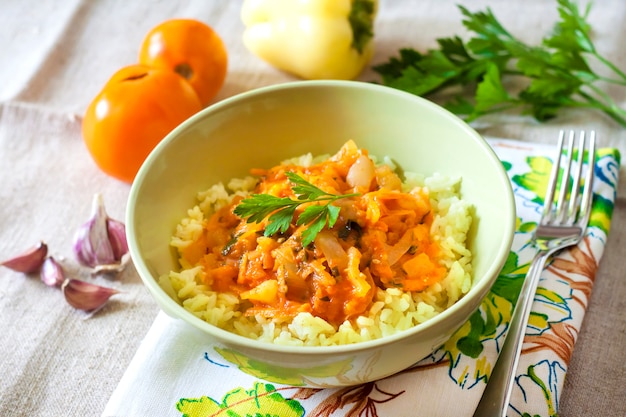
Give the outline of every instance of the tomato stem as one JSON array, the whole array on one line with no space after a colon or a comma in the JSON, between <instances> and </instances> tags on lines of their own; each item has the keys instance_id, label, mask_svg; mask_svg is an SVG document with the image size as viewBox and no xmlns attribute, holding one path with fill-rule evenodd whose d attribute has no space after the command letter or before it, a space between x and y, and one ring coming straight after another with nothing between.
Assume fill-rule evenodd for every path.
<instances>
[{"instance_id":1,"label":"tomato stem","mask_svg":"<svg viewBox=\"0 0 626 417\"><path fill-rule=\"evenodd\" d=\"M190 80L193 74L193 70L189 64L185 63L182 63L175 66L174 69L175 72L180 75L187 80Z\"/></svg>"}]
</instances>

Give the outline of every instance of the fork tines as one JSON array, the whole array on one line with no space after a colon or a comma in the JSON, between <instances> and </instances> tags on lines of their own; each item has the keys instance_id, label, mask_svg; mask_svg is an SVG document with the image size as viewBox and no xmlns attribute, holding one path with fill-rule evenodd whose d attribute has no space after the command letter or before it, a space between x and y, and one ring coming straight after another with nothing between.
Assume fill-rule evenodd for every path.
<instances>
[{"instance_id":1,"label":"fork tines","mask_svg":"<svg viewBox=\"0 0 626 417\"><path fill-rule=\"evenodd\" d=\"M578 138L578 149L575 153L576 133L572 130L567 134L562 130L559 135L557 156L554 162L545 199L543 218L544 222L557 224L568 223L572 224L576 222L578 213L585 214L578 221L586 226L589 216L592 195L592 187L594 174L595 148L595 130L588 133L581 131ZM587 172L583 183L584 187L582 197L580 197L580 187L585 159L585 151L588 142L587 159ZM565 157L563 156L566 139L567 135L567 145ZM555 194L558 190L558 198L555 203ZM561 182L556 181L560 173Z\"/></svg>"}]
</instances>

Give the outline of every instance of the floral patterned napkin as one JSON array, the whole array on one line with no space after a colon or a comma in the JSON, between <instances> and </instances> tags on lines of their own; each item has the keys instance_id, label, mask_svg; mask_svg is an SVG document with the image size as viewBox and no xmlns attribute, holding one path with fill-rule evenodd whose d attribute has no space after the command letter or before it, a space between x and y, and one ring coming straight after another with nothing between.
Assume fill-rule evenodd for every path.
<instances>
[{"instance_id":1,"label":"floral patterned napkin","mask_svg":"<svg viewBox=\"0 0 626 417\"><path fill-rule=\"evenodd\" d=\"M481 306L457 333L438 350L411 368L391 377L357 386L332 389L316 389L265 382L254 377L254 369L239 369L206 346L191 326L160 313L142 343L105 409L103 416L164 416L181 417L236 416L323 417L423 416L427 417L472 416L504 338L516 298L535 251L528 242L540 216L543 195L556 147L509 140L488 139L509 174L515 194L517 209L517 231L509 257L497 281ZM567 368L589 299L598 265L607 239L614 204L621 156L617 150L605 148L598 151L593 212L585 238L578 246L557 256L544 271L527 330L508 416L552 416L556 414Z\"/></svg>"}]
</instances>

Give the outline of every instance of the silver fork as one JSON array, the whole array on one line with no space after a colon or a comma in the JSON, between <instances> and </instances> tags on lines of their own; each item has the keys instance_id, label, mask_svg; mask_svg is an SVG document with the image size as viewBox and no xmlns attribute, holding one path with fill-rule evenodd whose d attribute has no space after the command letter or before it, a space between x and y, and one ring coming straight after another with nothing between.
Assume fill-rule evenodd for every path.
<instances>
[{"instance_id":1,"label":"silver fork","mask_svg":"<svg viewBox=\"0 0 626 417\"><path fill-rule=\"evenodd\" d=\"M550 257L562 249L576 244L582 239L589 220L591 209L595 159L595 131L589 134L588 165L582 197L580 193L586 137L585 131L580 133L578 143L578 157L576 162L574 155L575 132L570 131L567 141L568 145L566 159L562 161L566 133L562 130L559 136L558 153L554 163L544 201L543 213L538 226L533 235L532 242L538 250L530 266L512 315L510 326L500 353L482 397L473 417L506 417L529 316L541 273ZM555 203L555 195L562 166L561 184L558 191L558 197Z\"/></svg>"}]
</instances>

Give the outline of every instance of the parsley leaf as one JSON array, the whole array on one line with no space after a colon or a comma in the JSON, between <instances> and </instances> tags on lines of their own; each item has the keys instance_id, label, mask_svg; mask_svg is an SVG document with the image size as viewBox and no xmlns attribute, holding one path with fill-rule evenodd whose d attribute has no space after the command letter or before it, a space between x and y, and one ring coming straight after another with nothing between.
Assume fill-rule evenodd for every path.
<instances>
[{"instance_id":1,"label":"parsley leaf","mask_svg":"<svg viewBox=\"0 0 626 417\"><path fill-rule=\"evenodd\" d=\"M607 84L626 87L626 74L613 63L598 53L591 38L591 27L586 20L591 8L590 3L582 10L571 0L556 0L560 19L556 22L551 33L545 36L540 45L529 45L513 36L498 20L491 10L471 12L463 6L459 6L463 18L462 22L471 34L467 42L456 36L436 40L439 47L422 53L410 48L401 48L398 55L372 68L381 76L382 84L422 96L431 97L439 93L454 92L453 96L443 94L447 101L442 104L451 111L471 121L488 114L516 108L542 121L555 117L562 108L589 108L601 111L626 128L626 113L602 87ZM507 90L509 77L518 77L527 82L519 91Z\"/></svg>"},{"instance_id":2,"label":"parsley leaf","mask_svg":"<svg viewBox=\"0 0 626 417\"><path fill-rule=\"evenodd\" d=\"M475 112L485 112L502 104L512 102L512 99L502 84L500 75L500 71L495 64L490 64L487 69L482 80L478 85L476 91L476 99Z\"/></svg>"},{"instance_id":3,"label":"parsley leaf","mask_svg":"<svg viewBox=\"0 0 626 417\"><path fill-rule=\"evenodd\" d=\"M287 232L292 223L297 208L302 204L309 203L299 215L295 222L296 226L306 225L307 227L302 233L302 243L305 247L312 243L319 232L326 227L332 228L338 219L340 208L330 204L339 199L359 196L359 194L351 194L337 195L325 192L293 172L286 172L286 176L292 184L292 189L297 198L279 197L267 194L254 194L242 200L234 209L234 213L248 222L260 222L267 218L268 221L264 231L264 236L272 236L278 233L283 233ZM316 204L324 201L324 204Z\"/></svg>"}]
</instances>

